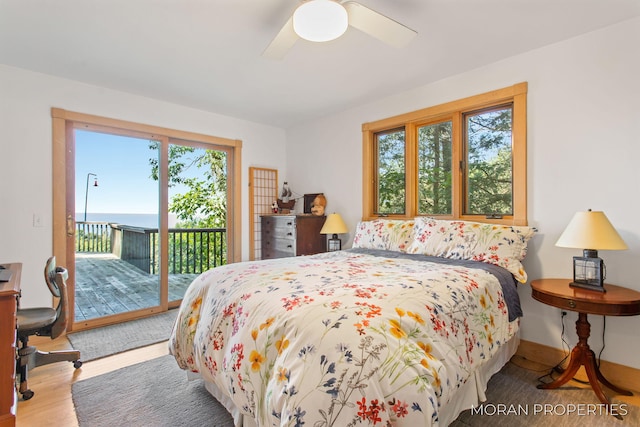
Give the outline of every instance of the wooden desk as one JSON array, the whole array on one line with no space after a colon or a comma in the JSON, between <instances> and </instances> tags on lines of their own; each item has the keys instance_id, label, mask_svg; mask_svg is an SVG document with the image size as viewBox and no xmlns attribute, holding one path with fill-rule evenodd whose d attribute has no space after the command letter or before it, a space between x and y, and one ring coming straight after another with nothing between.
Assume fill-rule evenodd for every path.
<instances>
[{"instance_id":1,"label":"wooden desk","mask_svg":"<svg viewBox=\"0 0 640 427\"><path fill-rule=\"evenodd\" d=\"M0 282L0 427L15 426L17 401L15 372L16 354L16 315L18 300L20 292L21 262L3 265L12 271L12 276L8 282Z\"/></svg>"},{"instance_id":2,"label":"wooden desk","mask_svg":"<svg viewBox=\"0 0 640 427\"><path fill-rule=\"evenodd\" d=\"M579 312L579 316L576 322L576 329L579 340L578 344L573 348L569 365L556 380L548 384L539 385L538 388L545 389L556 389L574 377L580 366L584 366L592 389L603 404L610 405L610 401L602 389L600 383L612 390L623 395L633 395L630 391L622 389L610 383L599 370L594 352L589 348L588 341L590 333L590 325L587 320L587 314L595 314L607 316L625 316L640 315L640 292L615 285L605 284L605 293L577 288L569 286L571 279L543 279L531 281L533 298L543 303L566 310Z\"/></svg>"}]
</instances>

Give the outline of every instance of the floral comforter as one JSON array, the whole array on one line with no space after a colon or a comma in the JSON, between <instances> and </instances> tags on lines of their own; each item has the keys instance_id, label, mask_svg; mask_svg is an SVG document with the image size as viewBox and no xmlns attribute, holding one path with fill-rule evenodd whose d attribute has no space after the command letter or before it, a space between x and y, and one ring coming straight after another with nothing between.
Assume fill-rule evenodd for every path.
<instances>
[{"instance_id":1,"label":"floral comforter","mask_svg":"<svg viewBox=\"0 0 640 427\"><path fill-rule=\"evenodd\" d=\"M338 251L310 256L231 264L205 272L192 283L185 296L169 343L170 351L182 369L198 372L230 397L237 407L260 426L329 426L374 425L421 426L438 424L440 410L479 367L517 332L518 322L509 322L508 311L499 280L483 268L435 263L412 257L389 258L355 251Z\"/></svg>"}]
</instances>

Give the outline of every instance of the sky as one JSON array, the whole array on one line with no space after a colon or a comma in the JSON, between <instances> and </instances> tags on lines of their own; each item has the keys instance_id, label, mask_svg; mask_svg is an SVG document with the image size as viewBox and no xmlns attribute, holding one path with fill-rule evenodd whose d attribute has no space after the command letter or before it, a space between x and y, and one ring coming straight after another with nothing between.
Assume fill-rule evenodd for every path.
<instances>
[{"instance_id":1,"label":"sky","mask_svg":"<svg viewBox=\"0 0 640 427\"><path fill-rule=\"evenodd\" d=\"M157 151L149 150L149 140L105 134L81 130L76 130L75 166L76 174L75 203L77 213L84 213L86 193L87 213L157 214L159 201L159 183L151 178L151 167L149 159L158 155ZM170 190L169 197L177 192L185 188L175 187ZM87 177L89 173L97 175L97 177L90 175L87 188ZM97 178L98 187L93 186Z\"/></svg>"},{"instance_id":2,"label":"sky","mask_svg":"<svg viewBox=\"0 0 640 427\"><path fill-rule=\"evenodd\" d=\"M76 212L84 212L85 194L87 194L87 212L112 213L157 213L159 200L158 182L151 179L151 167L148 160L156 154L150 150L148 140L76 130L76 187L75 196ZM90 176L87 190L87 176L90 172L97 175L98 187L93 186L97 177Z\"/></svg>"}]
</instances>

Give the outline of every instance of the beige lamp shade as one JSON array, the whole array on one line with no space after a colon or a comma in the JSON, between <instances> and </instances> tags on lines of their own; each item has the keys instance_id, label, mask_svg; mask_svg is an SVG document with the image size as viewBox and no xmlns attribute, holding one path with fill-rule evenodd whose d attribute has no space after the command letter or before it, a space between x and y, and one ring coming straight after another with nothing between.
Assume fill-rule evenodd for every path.
<instances>
[{"instance_id":1,"label":"beige lamp shade","mask_svg":"<svg viewBox=\"0 0 640 427\"><path fill-rule=\"evenodd\" d=\"M323 226L320 232L322 234L340 234L347 233L348 229L340 215L336 213L332 213L327 217Z\"/></svg>"},{"instance_id":2,"label":"beige lamp shade","mask_svg":"<svg viewBox=\"0 0 640 427\"><path fill-rule=\"evenodd\" d=\"M577 248L597 250L623 250L628 249L626 244L603 212L589 210L585 212L577 212L572 219L556 243L557 247Z\"/></svg>"}]
</instances>

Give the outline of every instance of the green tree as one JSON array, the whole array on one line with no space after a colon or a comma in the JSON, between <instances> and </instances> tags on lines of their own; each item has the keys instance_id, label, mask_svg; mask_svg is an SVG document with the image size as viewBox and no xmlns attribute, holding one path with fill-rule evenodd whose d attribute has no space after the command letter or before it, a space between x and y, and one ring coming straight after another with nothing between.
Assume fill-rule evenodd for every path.
<instances>
[{"instance_id":1,"label":"green tree","mask_svg":"<svg viewBox=\"0 0 640 427\"><path fill-rule=\"evenodd\" d=\"M465 197L463 208L465 214L513 214L512 106L474 112L464 115L466 136L461 150L465 153L463 184L462 190ZM418 127L418 145L418 212L422 215L444 215L452 213L453 199L453 148L452 121L445 121ZM377 134L378 166L378 214L403 214L405 207L405 130L401 129Z\"/></svg>"},{"instance_id":2,"label":"green tree","mask_svg":"<svg viewBox=\"0 0 640 427\"><path fill-rule=\"evenodd\" d=\"M378 208L377 213L382 214L403 214L405 209L405 131L403 129L377 135L378 153Z\"/></svg>"},{"instance_id":3,"label":"green tree","mask_svg":"<svg viewBox=\"0 0 640 427\"><path fill-rule=\"evenodd\" d=\"M431 125L423 126L418 129L418 192L419 214L451 214L452 208L452 121L447 121Z\"/></svg>"},{"instance_id":4,"label":"green tree","mask_svg":"<svg viewBox=\"0 0 640 427\"><path fill-rule=\"evenodd\" d=\"M227 157L225 152L213 150L203 150L192 147L170 144L169 149L169 187L179 184L186 186L187 190L183 193L173 196L169 203L169 212L177 214L181 227L198 228L226 228L226 220L227 208L226 204L227 194ZM150 158L151 175L154 180L159 180L158 158ZM198 177L187 177L187 171L196 169L202 172ZM151 140L149 149L158 151L158 143Z\"/></svg>"},{"instance_id":5,"label":"green tree","mask_svg":"<svg viewBox=\"0 0 640 427\"><path fill-rule=\"evenodd\" d=\"M170 188L179 184L187 188L184 192L174 195L169 202L168 211L176 214L179 221L175 227L179 229L196 229L192 232L171 233L169 240L169 261L170 273L200 273L209 268L226 263L227 241L220 232L210 229L225 229L227 213L227 157L225 152L170 144L168 166L169 174L168 181ZM151 177L155 180L159 180L159 165L157 157L149 159L151 167ZM149 148L154 152L158 152L159 146L158 142L150 141ZM152 249L158 251L157 247Z\"/></svg>"},{"instance_id":6,"label":"green tree","mask_svg":"<svg viewBox=\"0 0 640 427\"><path fill-rule=\"evenodd\" d=\"M467 148L468 152L467 213L474 214L512 214L513 209L512 200L513 189L512 184L512 111L511 106L497 110L487 111L467 116Z\"/></svg>"}]
</instances>

